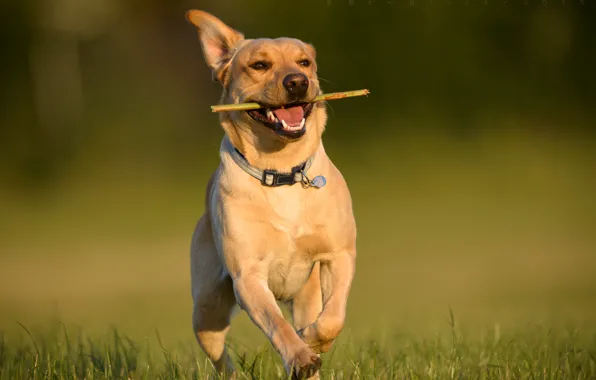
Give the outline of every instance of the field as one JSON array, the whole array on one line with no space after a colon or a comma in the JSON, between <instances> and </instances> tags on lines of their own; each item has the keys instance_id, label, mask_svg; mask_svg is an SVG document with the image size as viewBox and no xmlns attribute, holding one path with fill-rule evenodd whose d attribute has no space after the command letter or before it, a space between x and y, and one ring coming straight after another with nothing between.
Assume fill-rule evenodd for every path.
<instances>
[{"instance_id":1,"label":"field","mask_svg":"<svg viewBox=\"0 0 596 380\"><path fill-rule=\"evenodd\" d=\"M529 326L521 333L501 332L498 325L477 334L461 334L455 326L455 319L450 319L451 333L424 339L395 333L382 338L354 342L344 339L329 353L324 356L326 360L321 373L323 378L335 379L352 378L375 379L592 379L596 376L596 334L577 330L555 330L537 326ZM205 378L213 373L209 364L202 355L198 355L194 346L190 343L170 350L164 347L157 333L157 352L148 340L134 341L114 330L104 339L89 339L82 334L73 335L56 325L56 331L44 337L29 336L29 342L8 348L5 342L0 346L0 379L29 378L37 379L54 378L83 378L94 379L127 378L139 379L154 378L168 379L191 378ZM283 366L270 348L254 349L233 341L229 346L234 353L239 371L239 378L257 379L284 378Z\"/></svg>"},{"instance_id":2,"label":"field","mask_svg":"<svg viewBox=\"0 0 596 380\"><path fill-rule=\"evenodd\" d=\"M351 185L359 228L359 252L357 273L349 303L347 327L332 351L324 355L323 378L496 379L596 379L596 278L594 184L593 171L596 156L588 143L567 138L552 139L506 132L483 137L471 145L435 135L403 136L390 161L382 160L383 150L364 145L348 150L331 138L326 146ZM115 164L111 170L93 170L94 162L88 161L68 180L42 195L16 193L6 190L0 200L3 211L0 261L0 379L40 378L204 378L211 370L191 334L188 250L191 231L202 210L203 187L207 176L216 163L217 137L207 144L211 158L179 169L176 173L166 170L119 172ZM240 313L235 319L229 340L242 378L276 378L282 375L281 363L259 331ZM374 182L381 173L389 176L390 182Z\"/></svg>"}]
</instances>

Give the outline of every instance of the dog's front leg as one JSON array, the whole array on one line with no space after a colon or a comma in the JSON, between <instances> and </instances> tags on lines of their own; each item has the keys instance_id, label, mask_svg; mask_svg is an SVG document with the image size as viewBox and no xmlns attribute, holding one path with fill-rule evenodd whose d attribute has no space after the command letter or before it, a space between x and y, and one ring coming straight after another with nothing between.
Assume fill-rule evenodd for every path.
<instances>
[{"instance_id":1,"label":"dog's front leg","mask_svg":"<svg viewBox=\"0 0 596 380\"><path fill-rule=\"evenodd\" d=\"M321 262L321 286L323 301L323 310L314 323L297 332L299 335L316 353L327 352L344 327L346 311L347 301L355 269L355 251L338 253L329 261Z\"/></svg>"},{"instance_id":2,"label":"dog's front leg","mask_svg":"<svg viewBox=\"0 0 596 380\"><path fill-rule=\"evenodd\" d=\"M245 274L241 274L234 278L234 288L237 300L240 305L247 313L251 319L268 337L282 357L288 373L293 369L299 378L307 378L316 374L321 364L320 358L310 347L301 340L292 327L285 319L274 297L262 275L250 271Z\"/></svg>"}]
</instances>

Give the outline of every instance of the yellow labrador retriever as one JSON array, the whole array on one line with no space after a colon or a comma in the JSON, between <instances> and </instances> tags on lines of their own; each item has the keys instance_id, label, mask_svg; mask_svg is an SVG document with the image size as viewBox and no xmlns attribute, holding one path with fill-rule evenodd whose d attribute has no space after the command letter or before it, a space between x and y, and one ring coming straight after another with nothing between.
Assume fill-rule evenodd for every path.
<instances>
[{"instance_id":1,"label":"yellow labrador retriever","mask_svg":"<svg viewBox=\"0 0 596 380\"><path fill-rule=\"evenodd\" d=\"M291 38L265 39L245 39L243 34L229 27L217 18L203 11L191 10L185 16L197 29L204 56L216 80L223 85L222 103L258 102L266 107L258 110L222 112L220 122L225 132L220 149L220 164L208 183L204 214L198 222L192 238L191 257L192 296L194 301L193 326L198 342L219 372L233 374L235 370L224 346L234 306L238 304L267 336L281 356L288 374L300 377L317 377L321 362L319 353L328 351L344 326L347 299L355 270L356 246L356 227L349 190L341 174L326 154L321 138L327 119L324 103L307 103L321 93L316 72L315 49L310 44ZM293 325L285 320L276 301L287 302L292 312Z\"/></svg>"}]
</instances>

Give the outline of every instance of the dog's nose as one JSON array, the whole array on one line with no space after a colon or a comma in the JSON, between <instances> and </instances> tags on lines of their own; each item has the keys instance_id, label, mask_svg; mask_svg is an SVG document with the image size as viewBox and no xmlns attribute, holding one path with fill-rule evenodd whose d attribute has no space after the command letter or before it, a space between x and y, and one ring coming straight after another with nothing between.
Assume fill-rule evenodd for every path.
<instances>
[{"instance_id":1,"label":"dog's nose","mask_svg":"<svg viewBox=\"0 0 596 380\"><path fill-rule=\"evenodd\" d=\"M309 85L309 80L307 76L301 73L295 73L289 74L283 79L283 84L289 94L297 98L303 97L305 95Z\"/></svg>"}]
</instances>

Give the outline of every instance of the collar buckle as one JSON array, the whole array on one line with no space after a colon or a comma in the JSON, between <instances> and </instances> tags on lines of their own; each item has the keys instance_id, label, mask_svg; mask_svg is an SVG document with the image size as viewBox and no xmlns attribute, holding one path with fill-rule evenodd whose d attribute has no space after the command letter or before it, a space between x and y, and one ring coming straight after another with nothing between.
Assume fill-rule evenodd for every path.
<instances>
[{"instance_id":1,"label":"collar buckle","mask_svg":"<svg viewBox=\"0 0 596 380\"><path fill-rule=\"evenodd\" d=\"M305 175L303 171L303 164L301 167L295 168L289 173L281 173L275 170L263 170L261 182L263 186L271 187L287 185L292 185L299 182L304 183L304 179Z\"/></svg>"}]
</instances>

